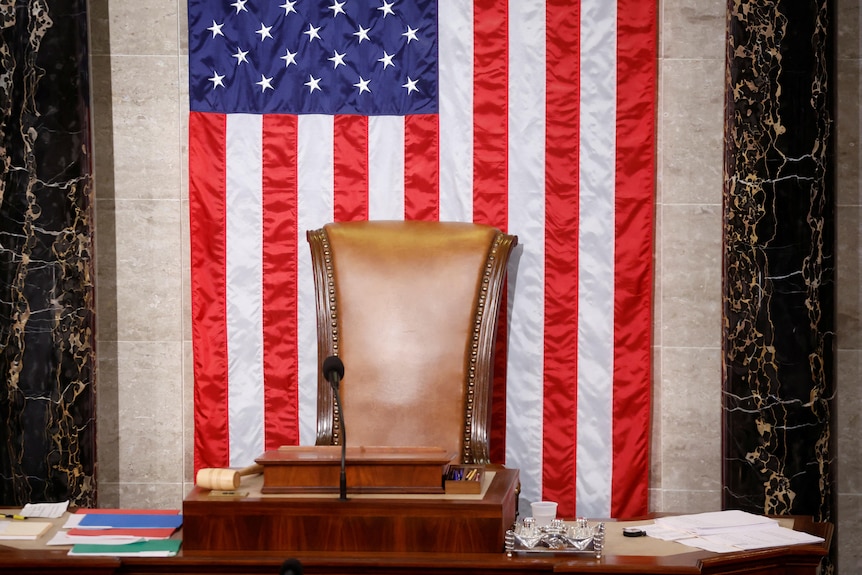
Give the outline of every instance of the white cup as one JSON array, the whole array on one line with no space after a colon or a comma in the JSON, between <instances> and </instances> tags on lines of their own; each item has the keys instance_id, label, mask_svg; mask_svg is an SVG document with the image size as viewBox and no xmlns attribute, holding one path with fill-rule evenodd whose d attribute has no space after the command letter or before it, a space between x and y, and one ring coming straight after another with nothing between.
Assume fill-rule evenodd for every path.
<instances>
[{"instance_id":1,"label":"white cup","mask_svg":"<svg viewBox=\"0 0 862 575\"><path fill-rule=\"evenodd\" d=\"M550 525L557 515L557 503L550 501L540 501L531 503L531 510L537 526L542 527Z\"/></svg>"}]
</instances>

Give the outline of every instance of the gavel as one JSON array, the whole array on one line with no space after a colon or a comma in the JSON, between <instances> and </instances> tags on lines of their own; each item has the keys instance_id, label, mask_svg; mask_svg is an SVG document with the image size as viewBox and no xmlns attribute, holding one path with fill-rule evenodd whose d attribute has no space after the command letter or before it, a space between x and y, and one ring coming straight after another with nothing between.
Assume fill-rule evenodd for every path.
<instances>
[{"instance_id":1,"label":"gavel","mask_svg":"<svg viewBox=\"0 0 862 575\"><path fill-rule=\"evenodd\" d=\"M204 489L228 491L238 489L242 477L262 473L263 467L258 464L254 464L238 470L226 468L203 468L197 471L195 484L200 488Z\"/></svg>"}]
</instances>

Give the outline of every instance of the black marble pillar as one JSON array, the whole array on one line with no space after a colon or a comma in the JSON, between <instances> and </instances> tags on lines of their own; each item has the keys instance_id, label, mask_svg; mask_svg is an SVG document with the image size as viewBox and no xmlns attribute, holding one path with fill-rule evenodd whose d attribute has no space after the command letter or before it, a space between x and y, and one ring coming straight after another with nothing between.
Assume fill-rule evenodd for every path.
<instances>
[{"instance_id":1,"label":"black marble pillar","mask_svg":"<svg viewBox=\"0 0 862 575\"><path fill-rule=\"evenodd\" d=\"M78 505L95 504L94 297L92 202L93 198L92 151L89 115L88 41L86 0L9 0L0 3L0 156L2 163L0 182L0 423L0 506L18 506L25 503L69 500Z\"/></svg>"},{"instance_id":2,"label":"black marble pillar","mask_svg":"<svg viewBox=\"0 0 862 575\"><path fill-rule=\"evenodd\" d=\"M723 506L763 514L804 514L822 521L834 521L834 442L832 422L835 367L835 260L834 123L833 6L831 0L728 0L727 79L725 130L723 337L724 401Z\"/></svg>"}]
</instances>

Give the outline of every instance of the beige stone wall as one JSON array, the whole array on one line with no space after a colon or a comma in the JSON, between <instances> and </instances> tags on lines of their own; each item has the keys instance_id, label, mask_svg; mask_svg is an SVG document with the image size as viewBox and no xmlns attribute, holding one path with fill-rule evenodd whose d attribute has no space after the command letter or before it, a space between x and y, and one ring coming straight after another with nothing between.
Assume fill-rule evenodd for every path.
<instances>
[{"instance_id":1,"label":"beige stone wall","mask_svg":"<svg viewBox=\"0 0 862 575\"><path fill-rule=\"evenodd\" d=\"M178 507L192 483L192 383L187 212L187 69L185 0L90 0L97 196L99 491L101 505ZM655 511L694 512L719 509L721 498L721 227L725 20L726 0L660 0L660 24L654 352L654 400L650 508ZM859 155L860 103L860 0L836 0L839 28L837 153L838 159L838 339L837 393L839 564L842 575L862 573L862 554L857 527L862 516L862 430L860 385L860 212Z\"/></svg>"},{"instance_id":2,"label":"beige stone wall","mask_svg":"<svg viewBox=\"0 0 862 575\"><path fill-rule=\"evenodd\" d=\"M193 477L192 377L187 199L187 92L186 3L182 0L94 0L90 2L93 124L95 131L97 311L98 490L101 505L179 507Z\"/></svg>"},{"instance_id":3,"label":"beige stone wall","mask_svg":"<svg viewBox=\"0 0 862 575\"><path fill-rule=\"evenodd\" d=\"M721 497L721 230L723 179L723 139L725 4L722 0L665 0L659 7L659 71L656 259L654 325L654 392L651 509L694 512L720 509Z\"/></svg>"}]
</instances>

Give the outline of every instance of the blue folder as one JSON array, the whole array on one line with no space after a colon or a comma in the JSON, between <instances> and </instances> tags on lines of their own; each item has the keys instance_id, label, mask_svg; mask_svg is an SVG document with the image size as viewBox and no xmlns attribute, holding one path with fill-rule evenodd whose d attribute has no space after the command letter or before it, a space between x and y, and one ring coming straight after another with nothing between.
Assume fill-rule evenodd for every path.
<instances>
[{"instance_id":1,"label":"blue folder","mask_svg":"<svg viewBox=\"0 0 862 575\"><path fill-rule=\"evenodd\" d=\"M82 528L171 528L178 529L182 524L182 514L119 514L86 514L81 520L78 526Z\"/></svg>"}]
</instances>

